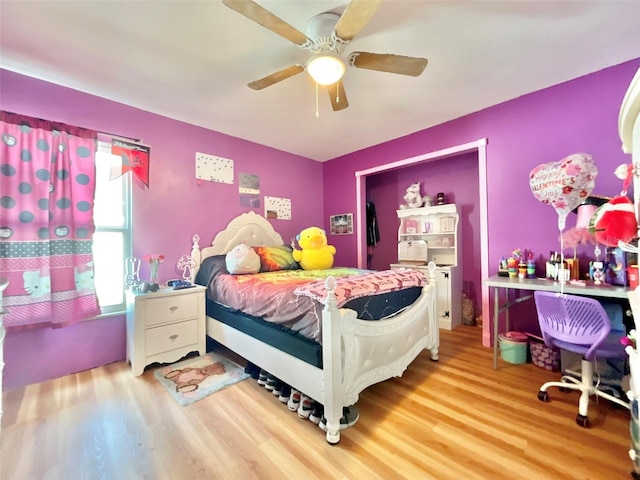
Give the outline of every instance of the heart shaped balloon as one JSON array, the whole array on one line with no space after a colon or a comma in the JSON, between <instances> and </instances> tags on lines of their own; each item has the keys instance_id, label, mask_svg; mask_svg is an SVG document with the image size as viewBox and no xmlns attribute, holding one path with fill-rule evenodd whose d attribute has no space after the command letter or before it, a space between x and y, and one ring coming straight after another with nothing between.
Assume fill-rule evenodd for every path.
<instances>
[{"instance_id":1,"label":"heart shaped balloon","mask_svg":"<svg viewBox=\"0 0 640 480\"><path fill-rule=\"evenodd\" d=\"M564 228L567 215L574 209L585 201L592 191L595 185L595 179L598 173L597 167L591 156L585 153L574 153L557 162L550 162L535 167L530 173L530 188L535 197L544 204L549 204L555 209L558 215L558 226L561 232Z\"/></svg>"}]
</instances>

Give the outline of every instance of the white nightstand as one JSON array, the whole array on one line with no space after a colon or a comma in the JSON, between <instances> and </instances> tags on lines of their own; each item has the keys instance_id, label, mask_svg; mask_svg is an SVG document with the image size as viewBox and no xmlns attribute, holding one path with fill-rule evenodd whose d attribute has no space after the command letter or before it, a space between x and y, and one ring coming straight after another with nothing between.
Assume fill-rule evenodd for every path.
<instances>
[{"instance_id":1,"label":"white nightstand","mask_svg":"<svg viewBox=\"0 0 640 480\"><path fill-rule=\"evenodd\" d=\"M202 355L206 352L205 301L205 287L195 286L190 288L175 290L169 287L150 293L126 292L127 308L126 318L127 328L127 359L132 367L133 374L137 376L142 374L146 366L154 362L167 363L175 362L192 351L197 351Z\"/></svg>"}]
</instances>

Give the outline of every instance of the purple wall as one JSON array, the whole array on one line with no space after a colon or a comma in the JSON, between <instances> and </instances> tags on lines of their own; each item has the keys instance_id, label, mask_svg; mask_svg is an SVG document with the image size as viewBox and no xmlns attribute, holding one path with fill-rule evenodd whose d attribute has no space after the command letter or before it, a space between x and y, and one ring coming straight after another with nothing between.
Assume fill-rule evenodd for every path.
<instances>
[{"instance_id":1,"label":"purple wall","mask_svg":"<svg viewBox=\"0 0 640 480\"><path fill-rule=\"evenodd\" d=\"M491 275L496 273L499 259L516 248L527 248L544 255L559 248L556 211L533 198L529 186L529 172L539 164L559 160L572 153L586 152L592 155L600 170L593 193L610 196L620 193L622 183L612 175L616 165L630 162L630 156L623 154L617 131L618 114L622 99L640 63L639 58L475 113L444 124L338 158L324 164L325 214L329 215L345 212L356 212L355 172L474 141L487 137L488 255ZM464 281L475 281L475 291L481 292L476 275L479 267L473 252L466 251L471 246L465 243ZM451 179L449 184L433 189L427 184L427 192L446 191L459 198L468 187L466 178ZM340 255L356 263L356 239L355 235L341 238ZM401 203L402 193L412 179L401 177L398 172L392 172L393 179L389 183L398 182L396 198L385 199L395 205ZM394 212L388 218L379 218L380 222L396 222ZM575 220L569 217L566 228L574 226ZM464 239L471 234L463 223ZM457 162L455 157L442 161ZM483 337L488 338L488 324ZM429 180L426 172L424 180Z\"/></svg>"},{"instance_id":2,"label":"purple wall","mask_svg":"<svg viewBox=\"0 0 640 480\"><path fill-rule=\"evenodd\" d=\"M373 254L368 260L368 267L374 269L388 269L390 263L397 262L397 238L399 224L396 211L403 202L402 198L408 185L417 181L421 181L421 193L435 198L438 192L445 192L447 203L456 203L460 215L462 264L464 265L464 280L471 283L471 293L475 292L475 285L479 285L481 280L480 265L478 260L480 253L479 211L477 207L479 198L478 169L478 158L476 153L467 153L383 173L368 176L366 180L367 199L375 204L380 233L380 242L373 250ZM463 188L451 188L459 185Z\"/></svg>"},{"instance_id":3,"label":"purple wall","mask_svg":"<svg viewBox=\"0 0 640 480\"><path fill-rule=\"evenodd\" d=\"M322 224L322 183L317 181L323 167L318 162L177 121L104 99L0 69L0 107L5 110L140 139L151 147L150 188L134 182L133 194L134 256L142 256L149 253L164 253L167 260L159 267L159 280L163 282L180 274L175 267L179 256L190 253L191 237L195 232L201 235L201 246L210 242L215 233L223 229L229 220L248 209L240 206L237 181L239 172L259 175L261 195L292 199L292 220L270 220L274 227L283 237L286 243L304 227ZM54 332L41 330L8 334L5 342L4 386L8 388L44 380L125 358L124 317L120 317L88 322ZM195 180L195 152L202 152L235 160L235 183L231 185L207 182L197 187ZM90 348L78 347L78 338L102 338ZM149 272L143 271L140 276L146 277Z\"/></svg>"},{"instance_id":4,"label":"purple wall","mask_svg":"<svg viewBox=\"0 0 640 480\"><path fill-rule=\"evenodd\" d=\"M150 188L134 186L134 255L158 252L168 255L159 272L161 282L178 274L173 267L181 254L188 253L192 234L199 233L204 243L225 226L228 220L247 209L239 206L237 185L210 183L197 187L194 178L194 152L210 153L235 160L236 173L243 172L260 175L261 194L293 199L293 221L271 221L286 240L308 225L324 225L328 231L328 215L355 212L355 172L487 137L488 238L490 274L495 273L498 259L516 248L529 248L540 254L559 248L555 210L538 202L529 191L528 174L533 167L579 151L592 154L600 169L594 194L616 195L622 186L612 173L617 165L631 161L621 150L617 130L618 108L640 61L635 60L507 102L429 129L320 164L303 158L132 108L121 104L9 72L0 69L0 108L7 110L141 139L152 147ZM124 318L118 317L87 322L57 331L34 331L8 335L5 341L5 387L19 386L125 358ZM478 198L476 155L462 155L386 174L368 180L385 234L373 257L372 265L391 263L396 226L395 211L408 184L418 175L424 183L423 194L443 191L462 208L464 281L473 282L475 292L480 292L478 212L474 200ZM357 265L355 235L340 235L328 239L337 248L336 265ZM314 180L322 172L323 184ZM318 199L324 198L324 212L320 205Z\"/></svg>"}]
</instances>

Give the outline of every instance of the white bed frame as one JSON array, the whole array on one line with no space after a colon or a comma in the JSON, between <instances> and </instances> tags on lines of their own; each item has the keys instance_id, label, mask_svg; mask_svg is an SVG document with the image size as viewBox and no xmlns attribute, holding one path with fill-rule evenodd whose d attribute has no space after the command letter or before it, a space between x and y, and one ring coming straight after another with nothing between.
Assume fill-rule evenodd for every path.
<instances>
[{"instance_id":1,"label":"white bed frame","mask_svg":"<svg viewBox=\"0 0 640 480\"><path fill-rule=\"evenodd\" d=\"M371 385L395 376L400 376L423 349L429 349L432 361L438 360L439 332L436 311L435 278L432 273L421 295L413 305L391 318L378 321L366 321L358 319L354 310L337 309L334 292L335 279L327 279L328 296L322 317L323 370L318 368L262 342L211 317L207 317L207 335L239 355L324 405L324 415L327 421L326 439L331 445L340 441L339 423L343 407L355 404L361 391ZM194 279L203 259L213 255L224 254L243 241L252 246L277 246L285 243L267 220L252 212L242 214L231 221L223 232L217 234L210 247L200 248L198 235L194 235L191 255L195 262L190 281Z\"/></svg>"}]
</instances>

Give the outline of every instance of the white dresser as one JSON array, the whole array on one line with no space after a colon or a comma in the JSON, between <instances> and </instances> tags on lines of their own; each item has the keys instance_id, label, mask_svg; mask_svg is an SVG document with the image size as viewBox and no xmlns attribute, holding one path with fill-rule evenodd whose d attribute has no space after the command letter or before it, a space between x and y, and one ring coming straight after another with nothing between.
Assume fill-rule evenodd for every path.
<instances>
[{"instance_id":1,"label":"white dresser","mask_svg":"<svg viewBox=\"0 0 640 480\"><path fill-rule=\"evenodd\" d=\"M127 332L127 359L132 367L133 374L137 376L142 374L145 367L152 363L173 363L193 351L198 351L201 355L206 353L205 298L205 288L200 285L185 289L175 290L169 287L161 289L157 292L143 293L127 291L127 312L126 316Z\"/></svg>"}]
</instances>

